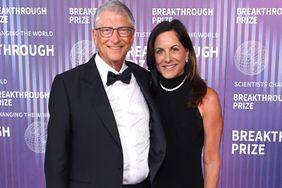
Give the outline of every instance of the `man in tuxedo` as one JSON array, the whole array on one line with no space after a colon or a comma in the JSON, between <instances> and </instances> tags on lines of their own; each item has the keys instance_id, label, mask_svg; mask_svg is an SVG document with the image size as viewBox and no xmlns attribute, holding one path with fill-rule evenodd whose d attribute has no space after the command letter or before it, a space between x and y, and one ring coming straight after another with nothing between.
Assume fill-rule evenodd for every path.
<instances>
[{"instance_id":1,"label":"man in tuxedo","mask_svg":"<svg viewBox=\"0 0 282 188\"><path fill-rule=\"evenodd\" d=\"M149 93L149 74L146 70L131 62L125 60L126 54L132 45L134 37L134 19L131 12L126 5L118 1L109 1L97 9L94 20L93 38L98 51L88 62L56 76L52 85L49 102L49 109L50 117L48 125L48 134L45 159L45 172L47 188L150 188L158 169L162 162L165 151L165 144L164 137L156 107Z\"/></svg>"}]
</instances>

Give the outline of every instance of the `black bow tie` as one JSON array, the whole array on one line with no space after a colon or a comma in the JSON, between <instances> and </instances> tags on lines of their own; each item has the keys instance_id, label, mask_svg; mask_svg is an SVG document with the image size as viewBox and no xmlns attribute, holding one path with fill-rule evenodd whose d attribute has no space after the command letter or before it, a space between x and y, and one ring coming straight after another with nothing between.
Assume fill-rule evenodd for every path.
<instances>
[{"instance_id":1,"label":"black bow tie","mask_svg":"<svg viewBox=\"0 0 282 188\"><path fill-rule=\"evenodd\" d=\"M107 81L106 85L108 86L112 84L118 80L119 80L127 84L131 83L130 82L131 76L131 70L128 68L125 70L120 74L114 74L114 73L109 71L107 77Z\"/></svg>"}]
</instances>

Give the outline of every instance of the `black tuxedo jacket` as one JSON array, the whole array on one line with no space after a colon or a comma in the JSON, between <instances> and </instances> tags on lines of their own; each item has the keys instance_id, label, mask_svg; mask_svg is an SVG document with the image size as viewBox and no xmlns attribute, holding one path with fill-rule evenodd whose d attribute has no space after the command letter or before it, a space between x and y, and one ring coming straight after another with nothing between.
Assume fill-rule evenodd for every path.
<instances>
[{"instance_id":1,"label":"black tuxedo jacket","mask_svg":"<svg viewBox=\"0 0 282 188\"><path fill-rule=\"evenodd\" d=\"M48 134L46 147L45 164L45 175L47 188L121 188L123 175L123 158L122 149L116 122L108 99L95 63L94 55L89 62L56 76L52 85L49 101L49 108L50 118L48 124ZM165 153L165 140L159 117L158 111L149 93L149 83L150 77L148 71L131 62L125 62L131 69L140 87L149 107L150 113L150 148L149 157L150 179L152 183L155 176L163 160Z\"/></svg>"}]
</instances>

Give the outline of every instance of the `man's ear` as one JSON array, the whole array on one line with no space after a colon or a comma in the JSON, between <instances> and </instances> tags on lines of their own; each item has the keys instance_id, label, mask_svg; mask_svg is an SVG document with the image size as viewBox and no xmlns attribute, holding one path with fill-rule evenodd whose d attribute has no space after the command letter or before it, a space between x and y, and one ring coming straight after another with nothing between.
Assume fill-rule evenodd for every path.
<instances>
[{"instance_id":1,"label":"man's ear","mask_svg":"<svg viewBox=\"0 0 282 188\"><path fill-rule=\"evenodd\" d=\"M92 36L95 46L97 46L97 39L98 35L97 37L98 34L96 30L94 28L92 31Z\"/></svg>"}]
</instances>

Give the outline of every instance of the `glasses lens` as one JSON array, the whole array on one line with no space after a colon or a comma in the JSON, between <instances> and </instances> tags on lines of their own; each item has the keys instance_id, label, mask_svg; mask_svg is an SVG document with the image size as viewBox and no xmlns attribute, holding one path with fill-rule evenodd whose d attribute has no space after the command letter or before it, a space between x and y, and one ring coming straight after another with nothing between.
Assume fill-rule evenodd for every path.
<instances>
[{"instance_id":1,"label":"glasses lens","mask_svg":"<svg viewBox=\"0 0 282 188\"><path fill-rule=\"evenodd\" d=\"M131 34L132 28L126 27L120 27L119 29L118 27L118 32L120 36L125 37L129 36Z\"/></svg>"},{"instance_id":2,"label":"glasses lens","mask_svg":"<svg viewBox=\"0 0 282 188\"><path fill-rule=\"evenodd\" d=\"M112 36L113 35L113 31L116 30L117 30L118 33L120 37L126 37L130 36L133 30L133 28L129 27L121 27L117 28L105 27L100 27L102 28L97 28L97 31L98 29L102 37L108 38Z\"/></svg>"},{"instance_id":3,"label":"glasses lens","mask_svg":"<svg viewBox=\"0 0 282 188\"><path fill-rule=\"evenodd\" d=\"M99 28L100 34L104 37L111 37L111 36L113 32L113 28L103 27L105 28Z\"/></svg>"}]
</instances>

